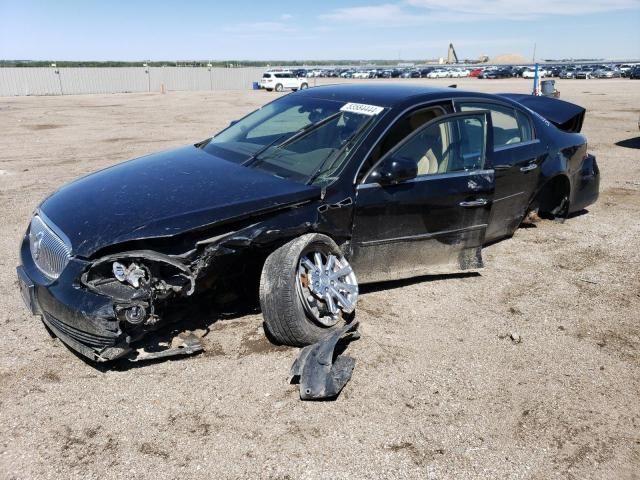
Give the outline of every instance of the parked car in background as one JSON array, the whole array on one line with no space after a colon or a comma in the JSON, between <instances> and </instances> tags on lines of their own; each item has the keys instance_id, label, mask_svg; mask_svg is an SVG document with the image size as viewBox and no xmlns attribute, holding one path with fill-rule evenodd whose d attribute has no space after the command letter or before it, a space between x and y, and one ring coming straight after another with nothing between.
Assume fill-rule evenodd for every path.
<instances>
[{"instance_id":1,"label":"parked car in background","mask_svg":"<svg viewBox=\"0 0 640 480\"><path fill-rule=\"evenodd\" d=\"M512 68L513 76L516 77L522 77L522 74L526 67L522 66L513 66Z\"/></svg>"},{"instance_id":2,"label":"parked car in background","mask_svg":"<svg viewBox=\"0 0 640 480\"><path fill-rule=\"evenodd\" d=\"M404 78L421 78L421 76L420 71L416 70L411 70L408 72L406 72Z\"/></svg>"},{"instance_id":3,"label":"parked car in background","mask_svg":"<svg viewBox=\"0 0 640 480\"><path fill-rule=\"evenodd\" d=\"M383 72L383 78L399 78L402 73L399 69L388 69Z\"/></svg>"},{"instance_id":4,"label":"parked car in background","mask_svg":"<svg viewBox=\"0 0 640 480\"><path fill-rule=\"evenodd\" d=\"M308 88L308 81L305 77L299 78L292 72L283 70L284 71L268 71L264 73L262 78L260 81L260 87L268 91L275 91L280 92L286 89L290 89L294 91Z\"/></svg>"},{"instance_id":5,"label":"parked car in background","mask_svg":"<svg viewBox=\"0 0 640 480\"><path fill-rule=\"evenodd\" d=\"M594 70L592 67L588 67L584 66L586 67L582 67L575 72L575 78L578 79L589 79L593 78L594 74Z\"/></svg>"},{"instance_id":6,"label":"parked car in background","mask_svg":"<svg viewBox=\"0 0 640 480\"><path fill-rule=\"evenodd\" d=\"M629 75L631 71L634 67L636 65L632 64L621 64L619 68L622 77L629 77Z\"/></svg>"},{"instance_id":7,"label":"parked car in background","mask_svg":"<svg viewBox=\"0 0 640 480\"><path fill-rule=\"evenodd\" d=\"M527 67L522 73L522 77L525 78L530 78L530 79L534 78L535 74L535 68L531 67ZM539 67L538 70L538 77L541 78L548 76L548 72L543 68Z\"/></svg>"},{"instance_id":8,"label":"parked car in background","mask_svg":"<svg viewBox=\"0 0 640 480\"><path fill-rule=\"evenodd\" d=\"M595 71L594 73L594 77L602 79L603 78L621 78L621 72L617 69L609 67L604 67L606 68L601 68Z\"/></svg>"},{"instance_id":9,"label":"parked car in background","mask_svg":"<svg viewBox=\"0 0 640 480\"><path fill-rule=\"evenodd\" d=\"M571 79L575 78L576 69L573 67L568 67L566 68L560 72L559 77L559 78L564 79Z\"/></svg>"},{"instance_id":10,"label":"parked car in background","mask_svg":"<svg viewBox=\"0 0 640 480\"><path fill-rule=\"evenodd\" d=\"M512 78L513 74L511 69L507 67L499 68L485 72L484 77L486 79L491 79Z\"/></svg>"},{"instance_id":11,"label":"parked car in background","mask_svg":"<svg viewBox=\"0 0 640 480\"><path fill-rule=\"evenodd\" d=\"M630 70L628 76L631 79L640 79L640 66L637 65Z\"/></svg>"},{"instance_id":12,"label":"parked car in background","mask_svg":"<svg viewBox=\"0 0 640 480\"><path fill-rule=\"evenodd\" d=\"M474 68L476 69L472 69L469 73L469 77L479 77L482 73L484 69L482 68Z\"/></svg>"},{"instance_id":13,"label":"parked car in background","mask_svg":"<svg viewBox=\"0 0 640 480\"><path fill-rule=\"evenodd\" d=\"M468 76L469 74L469 70L464 68L456 68L451 70L450 71L450 77L453 78L463 78Z\"/></svg>"},{"instance_id":14,"label":"parked car in background","mask_svg":"<svg viewBox=\"0 0 640 480\"><path fill-rule=\"evenodd\" d=\"M447 70L443 69L436 69L432 71L427 75L427 78L435 79L436 78L448 78L449 74Z\"/></svg>"},{"instance_id":15,"label":"parked car in background","mask_svg":"<svg viewBox=\"0 0 640 480\"><path fill-rule=\"evenodd\" d=\"M498 67L494 66L489 66L484 68L483 68L482 72L479 74L477 78L482 79L486 78L486 75L491 72L495 70L497 70Z\"/></svg>"},{"instance_id":16,"label":"parked car in background","mask_svg":"<svg viewBox=\"0 0 640 480\"><path fill-rule=\"evenodd\" d=\"M559 77L560 73L563 71L563 67L558 65L556 65L547 68L548 74L548 76L553 77Z\"/></svg>"}]
</instances>

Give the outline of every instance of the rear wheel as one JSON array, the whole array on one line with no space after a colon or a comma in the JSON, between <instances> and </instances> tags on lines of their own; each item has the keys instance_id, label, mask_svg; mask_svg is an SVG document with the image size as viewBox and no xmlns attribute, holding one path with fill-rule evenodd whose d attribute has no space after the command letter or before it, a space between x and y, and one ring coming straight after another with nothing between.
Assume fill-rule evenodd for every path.
<instances>
[{"instance_id":1,"label":"rear wheel","mask_svg":"<svg viewBox=\"0 0 640 480\"><path fill-rule=\"evenodd\" d=\"M308 84L306 83L302 83L300 86L300 88L301 90L306 89L308 88Z\"/></svg>"},{"instance_id":2,"label":"rear wheel","mask_svg":"<svg viewBox=\"0 0 640 480\"><path fill-rule=\"evenodd\" d=\"M275 90L278 92L282 92L283 90L283 86L282 84L278 84L275 86Z\"/></svg>"},{"instance_id":3,"label":"rear wheel","mask_svg":"<svg viewBox=\"0 0 640 480\"><path fill-rule=\"evenodd\" d=\"M302 346L314 343L328 333L337 329L353 318L358 297L358 287L356 278L351 267L336 244L329 237L319 234L308 234L297 238L277 249L268 257L263 268L260 285L260 302L263 316L268 332L278 343L295 346Z\"/></svg>"},{"instance_id":4,"label":"rear wheel","mask_svg":"<svg viewBox=\"0 0 640 480\"><path fill-rule=\"evenodd\" d=\"M531 218L538 218L562 221L568 216L570 203L570 184L568 179L564 176L560 175L547 182L531 203L524 217L523 223L527 224Z\"/></svg>"}]
</instances>

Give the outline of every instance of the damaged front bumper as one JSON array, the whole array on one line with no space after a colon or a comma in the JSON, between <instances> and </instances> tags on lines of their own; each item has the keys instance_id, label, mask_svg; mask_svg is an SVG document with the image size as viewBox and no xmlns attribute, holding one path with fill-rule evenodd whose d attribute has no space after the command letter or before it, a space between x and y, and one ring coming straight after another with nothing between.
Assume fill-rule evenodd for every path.
<instances>
[{"instance_id":1,"label":"damaged front bumper","mask_svg":"<svg viewBox=\"0 0 640 480\"><path fill-rule=\"evenodd\" d=\"M159 358L179 354L187 354L194 353L202 349L192 341L186 343L185 348L164 350L153 355L138 356L130 344L146 334L149 329L141 327L133 328L128 331L123 330L123 322L118 313L118 305L111 296L101 294L86 287L81 281L84 275L95 263L72 257L58 279L52 280L43 275L34 262L30 250L28 237L26 235L20 250L22 265L17 267L17 275L23 299L31 313L39 316L52 333L72 349L83 356L95 362L106 362L127 356L137 360Z\"/></svg>"},{"instance_id":2,"label":"damaged front bumper","mask_svg":"<svg viewBox=\"0 0 640 480\"><path fill-rule=\"evenodd\" d=\"M60 278L51 282L39 272L33 263L29 261L30 257L28 248L25 256L23 245L22 265L17 267L17 274L23 298L31 313L39 316L52 333L76 352L96 362L103 362L122 357L131 351L127 341L127 337L121 330L113 310L111 299L85 290L73 285L73 279L82 272L86 265L76 260L71 261Z\"/></svg>"}]
</instances>

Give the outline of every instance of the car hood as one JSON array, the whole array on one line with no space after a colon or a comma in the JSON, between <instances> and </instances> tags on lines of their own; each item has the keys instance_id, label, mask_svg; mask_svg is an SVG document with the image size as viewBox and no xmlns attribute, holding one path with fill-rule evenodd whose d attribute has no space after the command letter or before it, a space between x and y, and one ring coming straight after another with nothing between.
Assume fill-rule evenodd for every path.
<instances>
[{"instance_id":1,"label":"car hood","mask_svg":"<svg viewBox=\"0 0 640 480\"><path fill-rule=\"evenodd\" d=\"M318 187L291 182L262 171L252 169L220 159L193 146L151 155L110 167L67 184L44 201L39 209L70 239L73 255L89 257L102 248L127 241L172 236L192 230L217 225L229 221L242 219L320 197L320 191Z\"/></svg>"}]
</instances>

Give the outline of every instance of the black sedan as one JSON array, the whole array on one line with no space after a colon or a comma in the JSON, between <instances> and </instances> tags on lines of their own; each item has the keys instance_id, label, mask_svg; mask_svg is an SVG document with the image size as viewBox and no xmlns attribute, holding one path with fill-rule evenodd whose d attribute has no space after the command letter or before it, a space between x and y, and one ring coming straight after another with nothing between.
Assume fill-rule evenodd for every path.
<instances>
[{"instance_id":1,"label":"black sedan","mask_svg":"<svg viewBox=\"0 0 640 480\"><path fill-rule=\"evenodd\" d=\"M556 99L523 95L491 95L456 90L394 85L336 85L294 92L262 107L206 141L116 165L67 184L42 202L31 220L22 243L18 276L25 302L64 343L95 362L135 355L135 343L148 333L169 322L169 312L192 306L199 298L221 298L234 288L255 290L268 332L276 342L298 346L311 343L354 318L360 284L430 274L453 273L482 267L482 245L512 235L528 212L563 218L593 203L598 198L599 174L595 158L587 152L587 140L580 132L585 109Z\"/></svg>"},{"instance_id":2,"label":"black sedan","mask_svg":"<svg viewBox=\"0 0 640 480\"><path fill-rule=\"evenodd\" d=\"M488 79L496 79L509 78L513 77L513 73L512 69L508 68L497 68L499 69L489 70L483 73L483 78Z\"/></svg>"}]
</instances>

